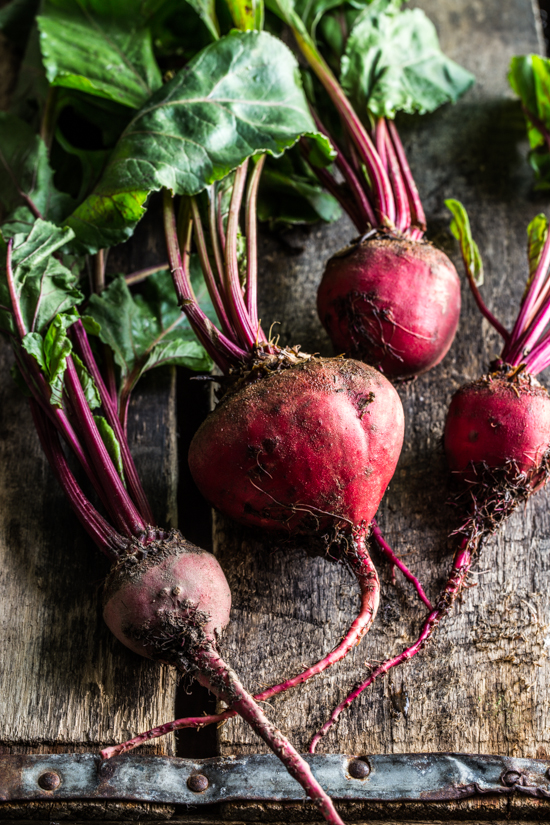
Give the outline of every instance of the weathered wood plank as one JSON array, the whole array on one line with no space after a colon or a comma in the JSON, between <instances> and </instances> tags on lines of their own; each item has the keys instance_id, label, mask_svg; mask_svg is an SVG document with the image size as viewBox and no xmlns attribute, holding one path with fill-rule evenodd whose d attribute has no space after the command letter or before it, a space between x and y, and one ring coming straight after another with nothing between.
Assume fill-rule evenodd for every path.
<instances>
[{"instance_id":1,"label":"weathered wood plank","mask_svg":"<svg viewBox=\"0 0 550 825\"><path fill-rule=\"evenodd\" d=\"M485 545L473 578L480 586L465 592L462 605L445 623L430 646L409 665L367 691L320 746L319 751L356 753L454 751L540 756L550 753L548 630L550 623L550 519L547 493L541 493L511 519L498 536ZM426 209L432 238L451 253L461 272L457 249L449 235L444 197L462 199L471 215L474 233L486 262L486 300L508 326L514 317L526 274L525 227L535 213L548 209L549 201L532 195L532 176L525 159L524 129L519 111L507 88L506 73L511 55L539 50L537 26L530 0L452 0L418 0L438 27L443 49L477 74L477 86L455 107L447 107L429 117L403 119L400 127ZM215 549L229 579L234 599L232 622L223 644L224 653L252 691L298 671L300 663L311 663L336 643L356 609L357 597L352 575L325 560L307 558L301 547L265 540L218 518ZM452 555L453 512L446 505L448 478L440 443L447 404L457 386L481 374L498 351L498 343L464 288L464 306L459 334L448 358L430 374L400 388L407 421L405 445L398 469L378 515L386 536L435 597L448 572ZM413 638L424 612L414 600L412 590L401 578L392 586L387 566L377 557L383 587L379 615L368 637L345 661L301 689L272 700L269 715L301 749L350 687L368 673L365 665L397 653ZM280 319L282 340L327 355L330 351L315 314L314 299L324 260L354 234L348 222L309 232L297 229L285 236L298 253L289 258L273 238L263 236L260 259L264 263L261 287L261 317L268 323ZM219 731L221 754L259 752L265 748L243 723L233 719Z\"/></svg>"}]
</instances>

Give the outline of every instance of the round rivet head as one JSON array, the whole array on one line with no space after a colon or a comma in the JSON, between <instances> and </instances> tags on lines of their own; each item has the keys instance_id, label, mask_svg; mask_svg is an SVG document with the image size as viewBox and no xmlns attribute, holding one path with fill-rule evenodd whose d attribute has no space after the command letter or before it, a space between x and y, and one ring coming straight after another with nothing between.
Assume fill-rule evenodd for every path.
<instances>
[{"instance_id":1,"label":"round rivet head","mask_svg":"<svg viewBox=\"0 0 550 825\"><path fill-rule=\"evenodd\" d=\"M516 784L520 781L521 777L521 773L517 771L513 770L508 770L503 774L502 778L502 782L506 785L510 787Z\"/></svg>"},{"instance_id":2,"label":"round rivet head","mask_svg":"<svg viewBox=\"0 0 550 825\"><path fill-rule=\"evenodd\" d=\"M61 780L58 774L53 771L45 771L38 779L38 784L43 790L52 791L57 789L61 785Z\"/></svg>"},{"instance_id":3,"label":"round rivet head","mask_svg":"<svg viewBox=\"0 0 550 825\"><path fill-rule=\"evenodd\" d=\"M201 774L193 774L188 778L187 783L188 787L192 792L199 793L204 791L208 788L209 784L207 777Z\"/></svg>"},{"instance_id":4,"label":"round rivet head","mask_svg":"<svg viewBox=\"0 0 550 825\"><path fill-rule=\"evenodd\" d=\"M360 779L364 779L370 775L371 769L367 761L362 759L355 759L350 762L348 769L349 773L353 778Z\"/></svg>"}]
</instances>

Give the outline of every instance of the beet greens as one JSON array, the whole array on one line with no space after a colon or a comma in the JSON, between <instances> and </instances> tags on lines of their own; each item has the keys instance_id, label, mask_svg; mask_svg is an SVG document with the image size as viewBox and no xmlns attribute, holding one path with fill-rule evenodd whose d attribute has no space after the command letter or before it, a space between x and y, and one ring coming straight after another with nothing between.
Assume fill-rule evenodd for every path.
<instances>
[{"instance_id":1,"label":"beet greens","mask_svg":"<svg viewBox=\"0 0 550 825\"><path fill-rule=\"evenodd\" d=\"M441 53L434 27L420 9L400 11L401 0L378 0L372 3L326 5L295 3L290 0L269 0L268 7L292 28L296 41L311 70L310 82L312 106L319 129L329 135L338 155L331 170L318 166L314 149L305 138L300 141L305 157L321 182L347 212L361 236L329 261L318 291L318 312L337 352L344 351L373 365L392 378L409 378L433 368L447 353L457 328L460 306L460 286L454 267L447 257L424 240L426 226L424 212L394 121L397 112L429 113L447 101L455 101L473 83L473 76Z\"/></svg>"}]
</instances>

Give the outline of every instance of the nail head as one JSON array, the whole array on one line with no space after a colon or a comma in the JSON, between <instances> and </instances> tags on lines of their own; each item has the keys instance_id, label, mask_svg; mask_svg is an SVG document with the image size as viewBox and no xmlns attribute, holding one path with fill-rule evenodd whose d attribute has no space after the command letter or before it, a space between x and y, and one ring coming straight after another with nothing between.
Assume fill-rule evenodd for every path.
<instances>
[{"instance_id":1,"label":"nail head","mask_svg":"<svg viewBox=\"0 0 550 825\"><path fill-rule=\"evenodd\" d=\"M208 788L209 784L207 777L202 774L193 774L188 778L187 783L188 787L192 792L199 793L204 791Z\"/></svg>"},{"instance_id":2,"label":"nail head","mask_svg":"<svg viewBox=\"0 0 550 825\"><path fill-rule=\"evenodd\" d=\"M513 770L508 770L503 774L502 779L503 783L508 786L512 786L516 784L520 781L521 777L521 773L517 771Z\"/></svg>"},{"instance_id":3,"label":"nail head","mask_svg":"<svg viewBox=\"0 0 550 825\"><path fill-rule=\"evenodd\" d=\"M363 779L369 776L371 769L367 761L362 759L355 759L350 762L348 769L350 775L354 778L359 779Z\"/></svg>"},{"instance_id":4,"label":"nail head","mask_svg":"<svg viewBox=\"0 0 550 825\"><path fill-rule=\"evenodd\" d=\"M61 780L58 774L53 771L45 771L38 779L38 784L43 790L52 791L57 789L61 785Z\"/></svg>"}]
</instances>

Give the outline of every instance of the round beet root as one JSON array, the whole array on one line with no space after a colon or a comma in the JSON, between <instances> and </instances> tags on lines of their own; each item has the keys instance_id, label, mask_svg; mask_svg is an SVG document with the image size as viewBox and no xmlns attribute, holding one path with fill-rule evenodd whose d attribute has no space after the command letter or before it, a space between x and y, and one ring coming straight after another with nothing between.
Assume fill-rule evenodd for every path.
<instances>
[{"instance_id":1,"label":"round beet root","mask_svg":"<svg viewBox=\"0 0 550 825\"><path fill-rule=\"evenodd\" d=\"M429 244L402 239L376 238L364 242L329 260L318 291L317 302L319 316L338 352L343 352L373 365L392 378L409 378L425 372L440 362L449 349L457 328L461 304L459 278L453 265L444 253Z\"/></svg>"},{"instance_id":2,"label":"round beet root","mask_svg":"<svg viewBox=\"0 0 550 825\"><path fill-rule=\"evenodd\" d=\"M236 393L226 396L197 432L190 447L189 465L195 481L206 498L223 513L244 524L270 529L313 534L340 520L355 525L371 522L394 471L402 447L404 425L403 410L398 394L386 378L369 366L353 360L312 358L300 366L272 372L256 383L250 383Z\"/></svg>"},{"instance_id":3,"label":"round beet root","mask_svg":"<svg viewBox=\"0 0 550 825\"><path fill-rule=\"evenodd\" d=\"M511 380L499 373L494 373L462 387L454 395L447 415L444 437L445 452L451 470L469 477L471 465L483 462L491 468L504 468L508 466L515 472L529 472L539 467L550 446L550 398L548 392L531 376L521 374Z\"/></svg>"},{"instance_id":4,"label":"round beet root","mask_svg":"<svg viewBox=\"0 0 550 825\"><path fill-rule=\"evenodd\" d=\"M228 624L231 605L231 595L224 573L214 556L187 541L175 530L167 538L153 542L145 547L136 547L136 551L124 557L113 567L105 584L104 599L104 619L113 634L125 645L137 654L169 663L185 669L183 658L191 645L203 646L208 642L215 642L216 635Z\"/></svg>"}]
</instances>

